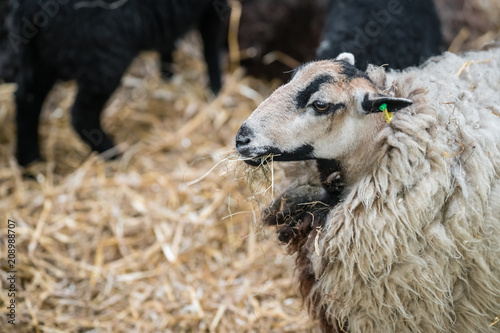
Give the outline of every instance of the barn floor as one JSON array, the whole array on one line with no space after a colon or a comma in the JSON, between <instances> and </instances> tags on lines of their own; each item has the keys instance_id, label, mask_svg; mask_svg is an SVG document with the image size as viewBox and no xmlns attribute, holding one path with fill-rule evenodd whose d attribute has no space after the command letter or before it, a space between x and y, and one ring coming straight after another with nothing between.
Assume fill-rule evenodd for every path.
<instances>
[{"instance_id":1,"label":"barn floor","mask_svg":"<svg viewBox=\"0 0 500 333\"><path fill-rule=\"evenodd\" d=\"M42 115L41 138L43 161L33 165L26 171L31 177L23 177L14 159L14 106L12 100L13 85L0 85L0 265L2 288L0 295L0 332L12 332L6 307L12 299L7 293L7 229L9 219L15 221L16 332L319 332L303 309L294 278L294 261L278 243L273 230L261 227L259 220L260 212L274 195L268 183L255 184L252 192L247 184L246 167L234 157L233 141L238 128L259 103L278 86L278 82L268 83L245 76L240 69L224 76L225 86L216 99L206 89L205 69L197 44L190 41L181 44L176 56L176 76L167 83L158 78L156 55L146 54L132 67L103 115L104 126L113 136L123 154L115 161L105 161L90 152L69 126L69 111L75 92L74 84L60 84L52 93Z\"/></svg>"},{"instance_id":2,"label":"barn floor","mask_svg":"<svg viewBox=\"0 0 500 333\"><path fill-rule=\"evenodd\" d=\"M69 111L75 92L74 84L61 84L52 93L42 115L41 134L42 154L46 160L30 167L31 179L22 176L14 158L14 108L11 95L15 88L11 85L0 85L0 196L2 288L7 287L6 239L8 219L15 221L16 263L16 331L24 332L314 332L297 294L293 278L293 261L277 243L273 230L261 228L258 217L270 195L261 200L249 191L242 162L228 157L233 154L234 136L242 122L276 86L243 76L240 71L225 76L225 88L217 99L209 95L204 78L204 67L199 50L193 43L183 43L177 55L176 75L171 82L160 82L156 68L157 58L149 53L139 59L124 80L124 86L116 94L105 113L104 124L124 153L118 160L106 162L91 153L71 129L69 123ZM3 291L0 295L0 331L9 332L5 305L12 299ZM207 173L206 177L189 185Z\"/></svg>"}]
</instances>

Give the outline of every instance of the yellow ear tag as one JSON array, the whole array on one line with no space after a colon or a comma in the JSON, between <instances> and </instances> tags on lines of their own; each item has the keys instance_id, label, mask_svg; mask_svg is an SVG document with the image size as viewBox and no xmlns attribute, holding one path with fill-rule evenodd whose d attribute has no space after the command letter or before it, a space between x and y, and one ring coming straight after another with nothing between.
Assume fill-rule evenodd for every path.
<instances>
[{"instance_id":1,"label":"yellow ear tag","mask_svg":"<svg viewBox=\"0 0 500 333\"><path fill-rule=\"evenodd\" d=\"M384 103L385 104L380 105L379 109L383 112L385 121L388 123L390 123L392 120L392 112L388 112L387 107L388 106Z\"/></svg>"}]
</instances>

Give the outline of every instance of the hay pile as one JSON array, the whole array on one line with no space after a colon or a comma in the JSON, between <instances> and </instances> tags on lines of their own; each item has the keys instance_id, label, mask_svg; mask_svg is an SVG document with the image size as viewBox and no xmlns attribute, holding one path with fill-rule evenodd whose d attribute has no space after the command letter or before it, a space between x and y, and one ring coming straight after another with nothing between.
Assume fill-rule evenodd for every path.
<instances>
[{"instance_id":1,"label":"hay pile","mask_svg":"<svg viewBox=\"0 0 500 333\"><path fill-rule=\"evenodd\" d=\"M76 90L73 84L60 85L50 97L43 114L41 127L42 153L47 161L33 165L29 171L36 179L23 179L14 161L14 107L11 94L14 89L11 85L0 85L0 197L0 237L1 259L6 257L7 219L16 220L17 332L310 332L312 326L297 294L293 279L293 260L278 246L272 230L261 229L258 219L261 208L253 201L244 176L244 163L223 162L203 179L191 185L186 184L203 176L217 163L233 152L234 136L241 123L276 86L243 76L241 72L226 75L224 92L214 100L205 88L205 70L198 47L187 41L176 55L176 77L169 83L159 81L155 56L146 55L133 67L105 113L104 125L121 145L124 154L117 161L105 162L91 154L69 126L69 109ZM9 332L5 304L11 300L5 292L0 292L0 331ZM1 260L2 288L6 287L7 261Z\"/></svg>"}]
</instances>

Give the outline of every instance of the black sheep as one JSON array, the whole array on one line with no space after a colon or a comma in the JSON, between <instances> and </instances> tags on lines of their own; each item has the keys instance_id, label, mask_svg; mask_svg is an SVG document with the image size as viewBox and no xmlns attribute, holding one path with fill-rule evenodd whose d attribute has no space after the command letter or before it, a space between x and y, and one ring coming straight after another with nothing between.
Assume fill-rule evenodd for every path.
<instances>
[{"instance_id":1,"label":"black sheep","mask_svg":"<svg viewBox=\"0 0 500 333\"><path fill-rule=\"evenodd\" d=\"M12 17L10 14L13 8L14 0L0 0L0 82L13 82L15 77L16 67L15 59L15 55L12 49L9 44L8 36L9 32L12 28Z\"/></svg>"},{"instance_id":2,"label":"black sheep","mask_svg":"<svg viewBox=\"0 0 500 333\"><path fill-rule=\"evenodd\" d=\"M332 58L343 52L353 53L357 62L356 66L363 70L367 67L368 63L379 65L387 64L390 68L401 69L418 64L430 57L441 53L443 45L440 24L434 4L431 0L333 0L329 12L320 45L317 50L316 59L321 60Z\"/></svg>"},{"instance_id":3,"label":"black sheep","mask_svg":"<svg viewBox=\"0 0 500 333\"><path fill-rule=\"evenodd\" d=\"M122 75L135 57L143 50L157 50L161 53L163 73L169 76L175 42L194 26L198 26L204 45L204 51L212 92L217 93L221 87L219 45L226 5L226 0L53 0L26 0L19 3L13 15L14 29L9 35L9 41L17 55L19 67L15 82L19 85L15 97L17 107L17 156L19 165L25 165L39 158L38 131L39 116L43 102L56 80L76 80L78 87L77 96L71 111L72 125L81 138L88 143L91 149L101 153L113 147L113 142L101 128L100 117L103 107L120 83Z\"/></svg>"}]
</instances>

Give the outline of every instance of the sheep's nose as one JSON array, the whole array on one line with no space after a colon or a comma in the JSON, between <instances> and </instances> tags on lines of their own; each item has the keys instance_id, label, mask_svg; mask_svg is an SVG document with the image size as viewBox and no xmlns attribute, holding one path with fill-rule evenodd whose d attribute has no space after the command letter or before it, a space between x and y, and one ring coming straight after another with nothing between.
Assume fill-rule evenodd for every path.
<instances>
[{"instance_id":1,"label":"sheep's nose","mask_svg":"<svg viewBox=\"0 0 500 333\"><path fill-rule=\"evenodd\" d=\"M251 129L244 123L240 128L237 134L236 139L236 148L238 149L242 148L250 143L252 139L253 133Z\"/></svg>"}]
</instances>

